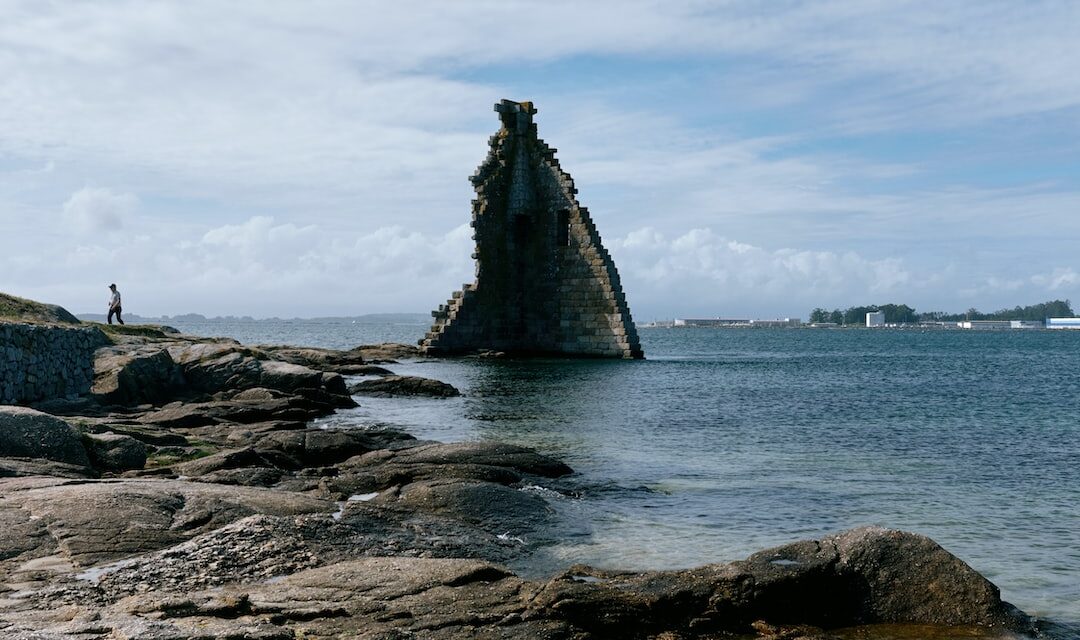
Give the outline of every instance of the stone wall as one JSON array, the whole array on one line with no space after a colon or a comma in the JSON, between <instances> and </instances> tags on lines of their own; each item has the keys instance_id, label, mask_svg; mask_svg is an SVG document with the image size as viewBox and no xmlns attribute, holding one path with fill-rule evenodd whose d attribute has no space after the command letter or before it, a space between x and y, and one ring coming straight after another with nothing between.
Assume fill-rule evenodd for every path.
<instances>
[{"instance_id":1,"label":"stone wall","mask_svg":"<svg viewBox=\"0 0 1080 640\"><path fill-rule=\"evenodd\" d=\"M476 283L465 285L434 313L435 323L420 345L427 354L459 353L486 349L516 353L559 354L595 357L640 358L643 354L615 266L587 210L578 203L572 177L561 169L554 150L537 137L533 104L504 101L495 106L503 127L489 140L490 153L471 179L478 196L473 201L473 225L476 244Z\"/></svg>"},{"instance_id":2,"label":"stone wall","mask_svg":"<svg viewBox=\"0 0 1080 640\"><path fill-rule=\"evenodd\" d=\"M94 350L110 342L107 337L96 327L86 327L0 322L0 404L23 404L42 400L77 396L89 392L94 376Z\"/></svg>"}]
</instances>

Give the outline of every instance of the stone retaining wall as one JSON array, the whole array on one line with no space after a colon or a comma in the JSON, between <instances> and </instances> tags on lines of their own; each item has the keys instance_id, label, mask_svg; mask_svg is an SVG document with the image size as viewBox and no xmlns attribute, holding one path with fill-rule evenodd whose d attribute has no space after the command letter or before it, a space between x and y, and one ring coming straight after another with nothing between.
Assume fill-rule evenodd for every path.
<instances>
[{"instance_id":1,"label":"stone retaining wall","mask_svg":"<svg viewBox=\"0 0 1080 640\"><path fill-rule=\"evenodd\" d=\"M100 329L93 327L63 326L0 322L0 404L22 404L54 398L74 397L89 392L94 376L94 351L110 342Z\"/></svg>"}]
</instances>

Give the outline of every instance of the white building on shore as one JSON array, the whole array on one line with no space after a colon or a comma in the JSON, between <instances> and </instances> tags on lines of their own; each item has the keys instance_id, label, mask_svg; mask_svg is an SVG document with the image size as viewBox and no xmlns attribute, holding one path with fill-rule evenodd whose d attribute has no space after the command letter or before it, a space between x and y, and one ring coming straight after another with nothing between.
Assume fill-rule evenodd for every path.
<instances>
[{"instance_id":1,"label":"white building on shore","mask_svg":"<svg viewBox=\"0 0 1080 640\"><path fill-rule=\"evenodd\" d=\"M749 324L750 319L718 318L685 318L687 319L678 318L673 321L673 326L678 327L715 327L744 326Z\"/></svg>"},{"instance_id":2,"label":"white building on shore","mask_svg":"<svg viewBox=\"0 0 1080 640\"><path fill-rule=\"evenodd\" d=\"M1013 328L1012 321L1006 320L970 320L957 322L957 326L962 329L977 330L1000 330Z\"/></svg>"},{"instance_id":3,"label":"white building on shore","mask_svg":"<svg viewBox=\"0 0 1080 640\"><path fill-rule=\"evenodd\" d=\"M1046 321L1046 329L1080 329L1080 317L1074 317L1072 318L1048 318Z\"/></svg>"},{"instance_id":4,"label":"white building on shore","mask_svg":"<svg viewBox=\"0 0 1080 640\"><path fill-rule=\"evenodd\" d=\"M711 318L686 318L673 320L672 326L677 327L755 327L759 328L766 327L801 327L802 323L800 318L762 319Z\"/></svg>"},{"instance_id":5,"label":"white building on shore","mask_svg":"<svg viewBox=\"0 0 1080 640\"><path fill-rule=\"evenodd\" d=\"M1045 326L1043 321L1031 320L1010 320L1012 330L1013 329L1041 329Z\"/></svg>"},{"instance_id":6,"label":"white building on shore","mask_svg":"<svg viewBox=\"0 0 1080 640\"><path fill-rule=\"evenodd\" d=\"M1040 329L1044 327L1043 321L1019 320L982 320L980 321L962 321L957 323L957 326L962 329L985 330L1028 329Z\"/></svg>"},{"instance_id":7,"label":"white building on shore","mask_svg":"<svg viewBox=\"0 0 1080 640\"><path fill-rule=\"evenodd\" d=\"M885 313L882 311L876 311L874 312L868 312L865 317L866 327L885 327Z\"/></svg>"},{"instance_id":8,"label":"white building on shore","mask_svg":"<svg viewBox=\"0 0 1080 640\"><path fill-rule=\"evenodd\" d=\"M802 326L801 318L779 318L777 319L758 319L750 320L749 324L753 327L798 327Z\"/></svg>"}]
</instances>

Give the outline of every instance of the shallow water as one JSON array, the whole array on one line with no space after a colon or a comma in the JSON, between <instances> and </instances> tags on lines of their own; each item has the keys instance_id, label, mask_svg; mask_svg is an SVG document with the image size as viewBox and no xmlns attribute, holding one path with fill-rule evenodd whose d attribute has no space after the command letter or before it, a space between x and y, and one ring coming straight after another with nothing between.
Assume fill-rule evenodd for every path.
<instances>
[{"instance_id":1,"label":"shallow water","mask_svg":"<svg viewBox=\"0 0 1080 640\"><path fill-rule=\"evenodd\" d=\"M1000 586L1003 596L1027 612L1075 625L1080 618L1080 332L1015 331L1006 332L737 329L642 329L647 361L485 360L469 359L406 363L391 368L451 382L465 394L455 399L363 399L361 408L341 413L332 420L350 424L384 424L405 428L419 437L442 440L499 439L535 447L564 459L580 473L581 497L547 496L558 508L582 522L582 533L553 548L554 562L629 568L671 568L739 559L762 548L870 523L927 534ZM413 325L382 327L377 335L355 325L305 327L302 323L285 323L259 335L260 322L231 332L244 342L285 342L342 348L382 340L413 342L425 328Z\"/></svg>"}]
</instances>

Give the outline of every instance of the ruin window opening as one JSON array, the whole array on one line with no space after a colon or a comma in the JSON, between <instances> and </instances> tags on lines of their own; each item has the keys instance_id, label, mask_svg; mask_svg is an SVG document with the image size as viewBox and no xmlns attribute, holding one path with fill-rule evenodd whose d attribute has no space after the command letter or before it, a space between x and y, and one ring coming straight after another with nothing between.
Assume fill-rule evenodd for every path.
<instances>
[{"instance_id":1,"label":"ruin window opening","mask_svg":"<svg viewBox=\"0 0 1080 640\"><path fill-rule=\"evenodd\" d=\"M514 245L519 248L524 247L528 242L530 227L529 215L514 215L512 235Z\"/></svg>"},{"instance_id":2,"label":"ruin window opening","mask_svg":"<svg viewBox=\"0 0 1080 640\"><path fill-rule=\"evenodd\" d=\"M569 246L569 211L565 209L562 209L557 212L557 233L556 246Z\"/></svg>"}]
</instances>

